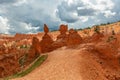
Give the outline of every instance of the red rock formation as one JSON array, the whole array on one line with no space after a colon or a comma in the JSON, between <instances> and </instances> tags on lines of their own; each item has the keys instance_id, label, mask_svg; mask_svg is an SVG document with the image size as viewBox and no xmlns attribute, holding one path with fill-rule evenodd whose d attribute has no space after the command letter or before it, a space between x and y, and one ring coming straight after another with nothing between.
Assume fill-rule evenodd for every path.
<instances>
[{"instance_id":1,"label":"red rock formation","mask_svg":"<svg viewBox=\"0 0 120 80\"><path fill-rule=\"evenodd\" d=\"M0 55L5 53L5 48L2 44L0 47Z\"/></svg>"},{"instance_id":2,"label":"red rock formation","mask_svg":"<svg viewBox=\"0 0 120 80\"><path fill-rule=\"evenodd\" d=\"M82 43L82 37L77 33L78 32L73 29L70 29L69 32L67 42L67 46L71 46L78 45L81 43Z\"/></svg>"},{"instance_id":3,"label":"red rock formation","mask_svg":"<svg viewBox=\"0 0 120 80\"><path fill-rule=\"evenodd\" d=\"M96 42L101 41L104 36L102 33L94 33L91 38L92 43L93 42Z\"/></svg>"},{"instance_id":4,"label":"red rock formation","mask_svg":"<svg viewBox=\"0 0 120 80\"><path fill-rule=\"evenodd\" d=\"M57 36L57 40L63 39L61 40L66 40L67 36L66 32L68 31L68 26L66 25L62 25L64 24L60 25L60 27L59 32L60 30L60 35Z\"/></svg>"},{"instance_id":5,"label":"red rock formation","mask_svg":"<svg viewBox=\"0 0 120 80\"><path fill-rule=\"evenodd\" d=\"M32 44L32 45L29 51L29 57L32 58L36 57L36 56L40 55L41 51L41 46L39 44L39 39L35 37L33 37Z\"/></svg>"},{"instance_id":6,"label":"red rock formation","mask_svg":"<svg viewBox=\"0 0 120 80\"><path fill-rule=\"evenodd\" d=\"M6 54L0 55L0 78L4 77L9 76L16 73L16 72L20 71L20 67L19 62L20 54L16 53L12 53L10 54ZM18 55L19 55L19 56L18 57Z\"/></svg>"},{"instance_id":7,"label":"red rock formation","mask_svg":"<svg viewBox=\"0 0 120 80\"><path fill-rule=\"evenodd\" d=\"M59 28L60 33L57 37L57 40L54 42L53 47L54 47L56 48L54 49L59 48L63 46L66 46L67 45L67 41L68 35L66 33L68 30L68 26L66 25L62 25L64 24L60 25L60 30Z\"/></svg>"},{"instance_id":8,"label":"red rock formation","mask_svg":"<svg viewBox=\"0 0 120 80\"><path fill-rule=\"evenodd\" d=\"M41 51L42 53L49 52L53 50L51 46L52 42L53 44L53 40L48 34L49 30L46 24L44 26L44 33L45 31L44 37L43 35L41 42L40 40Z\"/></svg>"},{"instance_id":9,"label":"red rock formation","mask_svg":"<svg viewBox=\"0 0 120 80\"><path fill-rule=\"evenodd\" d=\"M36 37L40 35L41 34L24 34L16 33L14 37L14 41L19 41L25 39L33 39L31 38Z\"/></svg>"},{"instance_id":10,"label":"red rock formation","mask_svg":"<svg viewBox=\"0 0 120 80\"><path fill-rule=\"evenodd\" d=\"M65 34L68 30L68 25L61 24L60 27L59 31L60 31L61 34Z\"/></svg>"},{"instance_id":11,"label":"red rock formation","mask_svg":"<svg viewBox=\"0 0 120 80\"><path fill-rule=\"evenodd\" d=\"M114 45L110 43L106 42L107 43L103 42L101 42L95 45L96 52L97 51L103 58L107 59L108 58L115 58L115 57L117 54L117 48L113 47Z\"/></svg>"},{"instance_id":12,"label":"red rock formation","mask_svg":"<svg viewBox=\"0 0 120 80\"><path fill-rule=\"evenodd\" d=\"M44 26L44 31L46 35L49 31L48 27L45 23Z\"/></svg>"}]
</instances>

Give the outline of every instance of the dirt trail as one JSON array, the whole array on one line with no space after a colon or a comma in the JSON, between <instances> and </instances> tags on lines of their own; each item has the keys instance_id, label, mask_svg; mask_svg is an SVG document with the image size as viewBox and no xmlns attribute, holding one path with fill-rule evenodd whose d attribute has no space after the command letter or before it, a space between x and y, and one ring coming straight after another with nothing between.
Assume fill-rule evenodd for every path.
<instances>
[{"instance_id":1,"label":"dirt trail","mask_svg":"<svg viewBox=\"0 0 120 80\"><path fill-rule=\"evenodd\" d=\"M102 71L102 68L98 62L97 62L95 57L85 50L83 49L68 49L62 48L60 49L59 49L50 53L48 53L48 58L42 65L26 76L21 78L13 79L16 80L108 80L106 79L105 79L104 75L104 71Z\"/></svg>"}]
</instances>

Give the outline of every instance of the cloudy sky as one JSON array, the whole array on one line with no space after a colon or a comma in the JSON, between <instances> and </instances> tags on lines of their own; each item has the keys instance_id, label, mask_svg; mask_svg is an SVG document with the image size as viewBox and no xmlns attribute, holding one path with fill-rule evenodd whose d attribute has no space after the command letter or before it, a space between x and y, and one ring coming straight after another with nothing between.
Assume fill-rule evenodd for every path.
<instances>
[{"instance_id":1,"label":"cloudy sky","mask_svg":"<svg viewBox=\"0 0 120 80\"><path fill-rule=\"evenodd\" d=\"M110 22L114 22L120 20L120 8L119 3L120 5L120 0L0 0L0 33L13 34L17 33L15 32L22 33L35 33L43 30L43 24L45 23L49 26L50 30L54 30L58 29L59 25L62 24L68 24L69 26L69 28L82 28L97 24Z\"/></svg>"}]
</instances>

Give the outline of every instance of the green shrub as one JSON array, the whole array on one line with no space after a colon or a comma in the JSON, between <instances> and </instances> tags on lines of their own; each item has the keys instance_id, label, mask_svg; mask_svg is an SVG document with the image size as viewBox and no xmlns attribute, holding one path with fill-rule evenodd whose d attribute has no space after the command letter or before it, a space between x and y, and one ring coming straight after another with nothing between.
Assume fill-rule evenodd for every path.
<instances>
[{"instance_id":1,"label":"green shrub","mask_svg":"<svg viewBox=\"0 0 120 80\"><path fill-rule=\"evenodd\" d=\"M26 70L20 73L16 74L17 77L22 77L26 75L32 71L39 66L47 59L48 55L42 55L42 56L38 58L36 62L30 67Z\"/></svg>"},{"instance_id":2,"label":"green shrub","mask_svg":"<svg viewBox=\"0 0 120 80\"><path fill-rule=\"evenodd\" d=\"M75 30L79 31L84 30L81 28Z\"/></svg>"},{"instance_id":3,"label":"green shrub","mask_svg":"<svg viewBox=\"0 0 120 80\"><path fill-rule=\"evenodd\" d=\"M84 29L91 29L91 27L87 27Z\"/></svg>"}]
</instances>

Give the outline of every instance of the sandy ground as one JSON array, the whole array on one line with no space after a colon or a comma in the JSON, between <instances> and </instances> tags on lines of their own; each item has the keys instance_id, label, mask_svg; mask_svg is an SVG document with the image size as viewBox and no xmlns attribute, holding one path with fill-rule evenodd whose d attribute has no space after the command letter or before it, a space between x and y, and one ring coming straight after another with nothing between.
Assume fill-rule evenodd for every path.
<instances>
[{"instance_id":1,"label":"sandy ground","mask_svg":"<svg viewBox=\"0 0 120 80\"><path fill-rule=\"evenodd\" d=\"M61 48L55 51L48 53L48 58L42 65L26 76L21 78L13 79L16 80L107 80L103 75L104 71L102 71L102 67L100 65L96 60L98 58L96 58L87 51L86 52L85 48L69 49L65 49L65 47L64 47L62 48Z\"/></svg>"}]
</instances>

